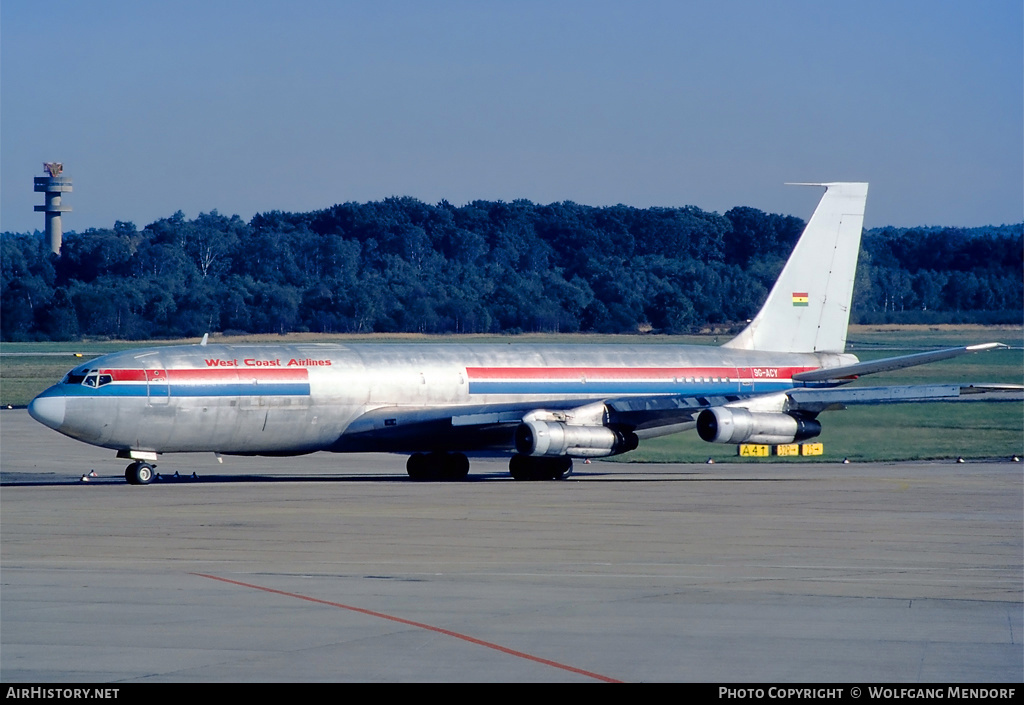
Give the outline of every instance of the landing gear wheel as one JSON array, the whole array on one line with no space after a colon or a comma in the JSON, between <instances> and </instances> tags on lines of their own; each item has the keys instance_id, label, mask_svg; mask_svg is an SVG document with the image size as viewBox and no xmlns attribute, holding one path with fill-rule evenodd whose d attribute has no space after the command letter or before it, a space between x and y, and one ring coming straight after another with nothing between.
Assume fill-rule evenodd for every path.
<instances>
[{"instance_id":1,"label":"landing gear wheel","mask_svg":"<svg viewBox=\"0 0 1024 705\"><path fill-rule=\"evenodd\" d=\"M468 457L461 453L441 455L441 479L454 481L463 480L467 477L469 471L470 465Z\"/></svg>"},{"instance_id":2,"label":"landing gear wheel","mask_svg":"<svg viewBox=\"0 0 1024 705\"><path fill-rule=\"evenodd\" d=\"M558 461L553 469L551 479L556 480L563 480L569 477L573 471L573 463L572 458L568 457L555 459Z\"/></svg>"},{"instance_id":3,"label":"landing gear wheel","mask_svg":"<svg viewBox=\"0 0 1024 705\"><path fill-rule=\"evenodd\" d=\"M407 465L407 472L410 478L415 481L424 481L430 479L430 470L427 456L421 453L415 453L408 458Z\"/></svg>"},{"instance_id":4,"label":"landing gear wheel","mask_svg":"<svg viewBox=\"0 0 1024 705\"><path fill-rule=\"evenodd\" d=\"M435 452L427 454L416 453L409 457L407 464L407 472L412 480L419 481L454 481L463 480L467 477L470 466L468 458L463 453L448 453Z\"/></svg>"},{"instance_id":5,"label":"landing gear wheel","mask_svg":"<svg viewBox=\"0 0 1024 705\"><path fill-rule=\"evenodd\" d=\"M513 455L509 462L510 475L516 480L525 481L559 480L567 478L572 472L572 457L534 457L522 455Z\"/></svg>"},{"instance_id":6,"label":"landing gear wheel","mask_svg":"<svg viewBox=\"0 0 1024 705\"><path fill-rule=\"evenodd\" d=\"M138 485L146 485L151 483L154 477L154 466L144 462L135 462L127 466L125 473L125 479L129 484Z\"/></svg>"}]
</instances>

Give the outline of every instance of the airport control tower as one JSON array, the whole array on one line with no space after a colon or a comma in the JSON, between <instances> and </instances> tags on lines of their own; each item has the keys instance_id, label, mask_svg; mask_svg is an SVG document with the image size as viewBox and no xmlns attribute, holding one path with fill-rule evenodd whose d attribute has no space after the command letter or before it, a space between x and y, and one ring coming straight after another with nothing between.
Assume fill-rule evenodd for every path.
<instances>
[{"instance_id":1,"label":"airport control tower","mask_svg":"<svg viewBox=\"0 0 1024 705\"><path fill-rule=\"evenodd\" d=\"M46 204L34 207L35 212L45 212L45 228L47 240L53 253L59 254L62 240L62 227L61 214L72 210L70 206L61 205L61 193L72 191L72 178L61 176L63 168L61 163L52 162L43 164L50 176L34 178L34 191L46 193Z\"/></svg>"}]
</instances>

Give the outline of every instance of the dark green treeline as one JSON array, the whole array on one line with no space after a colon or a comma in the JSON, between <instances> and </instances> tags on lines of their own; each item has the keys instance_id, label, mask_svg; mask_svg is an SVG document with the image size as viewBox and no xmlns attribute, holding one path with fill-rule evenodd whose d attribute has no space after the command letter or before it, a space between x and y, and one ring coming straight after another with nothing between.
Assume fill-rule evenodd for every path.
<instances>
[{"instance_id":1,"label":"dark green treeline","mask_svg":"<svg viewBox=\"0 0 1024 705\"><path fill-rule=\"evenodd\" d=\"M392 332L461 333L534 331L619 333L645 331L680 333L711 326L736 327L757 311L805 224L800 219L739 207L721 215L694 208L589 207L569 202L541 205L526 201L428 205L411 198L391 198L377 203L349 203L309 213L268 212L246 222L212 212L188 221L181 212L139 230L131 223L66 235L60 259L48 253L39 234L2 234L0 334L3 340L69 340L88 335L121 338L196 337L208 332ZM881 229L864 233L852 321L857 322L1020 322L1022 314L1022 225L969 229Z\"/></svg>"}]
</instances>

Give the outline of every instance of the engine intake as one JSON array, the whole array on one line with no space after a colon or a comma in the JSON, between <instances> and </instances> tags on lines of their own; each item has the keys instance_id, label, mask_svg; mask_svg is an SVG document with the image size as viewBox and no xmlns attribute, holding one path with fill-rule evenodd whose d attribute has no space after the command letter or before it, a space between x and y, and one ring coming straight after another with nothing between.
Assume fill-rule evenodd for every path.
<instances>
[{"instance_id":1,"label":"engine intake","mask_svg":"<svg viewBox=\"0 0 1024 705\"><path fill-rule=\"evenodd\" d=\"M747 442L769 444L786 444L817 437L821 432L821 424L815 420L797 418L785 413L752 412L744 408L714 407L701 412L697 419L697 429L699 437L707 442L740 444Z\"/></svg>"},{"instance_id":2,"label":"engine intake","mask_svg":"<svg viewBox=\"0 0 1024 705\"><path fill-rule=\"evenodd\" d=\"M517 452L524 455L541 456L604 457L623 453L638 448L639 438L632 432L619 432L605 426L596 426L570 425L558 422L531 420L521 423L517 428L515 434L515 444Z\"/></svg>"}]
</instances>

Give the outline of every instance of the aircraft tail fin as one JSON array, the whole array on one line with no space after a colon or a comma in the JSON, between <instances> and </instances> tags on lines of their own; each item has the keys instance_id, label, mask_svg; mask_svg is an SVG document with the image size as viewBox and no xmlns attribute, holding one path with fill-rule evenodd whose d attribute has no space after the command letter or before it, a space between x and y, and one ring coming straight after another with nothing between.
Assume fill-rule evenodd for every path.
<instances>
[{"instance_id":1,"label":"aircraft tail fin","mask_svg":"<svg viewBox=\"0 0 1024 705\"><path fill-rule=\"evenodd\" d=\"M868 187L867 183L841 183L801 184L823 186L826 190L761 310L743 331L723 346L735 349L786 352L844 352Z\"/></svg>"}]
</instances>

